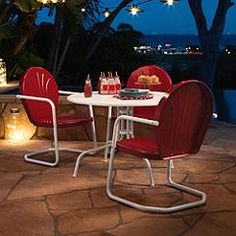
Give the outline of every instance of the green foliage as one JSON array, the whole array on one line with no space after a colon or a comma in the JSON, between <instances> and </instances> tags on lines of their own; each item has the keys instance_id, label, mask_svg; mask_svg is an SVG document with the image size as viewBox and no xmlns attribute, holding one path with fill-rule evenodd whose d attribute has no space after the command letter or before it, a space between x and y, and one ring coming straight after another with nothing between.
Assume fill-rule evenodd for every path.
<instances>
[{"instance_id":1,"label":"green foliage","mask_svg":"<svg viewBox=\"0 0 236 236\"><path fill-rule=\"evenodd\" d=\"M33 65L43 65L43 60L37 56L37 52L33 50L31 42L32 37L37 27L34 23L35 19L35 11L40 8L39 4L34 0L14 0L10 1L1 1L0 6L0 57L4 58L7 64L8 76L8 80L14 79L22 74L24 70Z\"/></svg>"},{"instance_id":2,"label":"green foliage","mask_svg":"<svg viewBox=\"0 0 236 236\"><path fill-rule=\"evenodd\" d=\"M142 65L149 64L153 62L151 56L137 54L134 49L135 46L139 46L143 35L142 33L134 30L131 25L125 24L120 24L117 29L117 31L113 31L113 34L107 35L108 37L104 38L100 46L97 50L90 63L90 68L96 68L97 72L102 71L116 71L120 74L124 81L126 81L131 72L138 67ZM96 61L99 62L99 63L94 62Z\"/></svg>"},{"instance_id":3,"label":"green foliage","mask_svg":"<svg viewBox=\"0 0 236 236\"><path fill-rule=\"evenodd\" d=\"M12 0L14 1L10 1L14 4L19 8L19 10L25 13L29 13L33 11L36 11L42 8L42 5L38 2L36 1L38 0Z\"/></svg>"},{"instance_id":4,"label":"green foliage","mask_svg":"<svg viewBox=\"0 0 236 236\"><path fill-rule=\"evenodd\" d=\"M87 73L90 73L96 81L99 77L100 71L117 71L124 82L126 81L131 72L140 66L153 63L151 56L138 54L134 51L134 46L139 46L141 40L143 36L140 32L133 30L132 26L124 24L121 24L117 30L110 28L97 49L90 60L87 65L84 65L83 61L86 56L88 52L88 42L91 42L95 36L94 31L86 31L81 28L77 32L79 33L74 36L67 56L65 64L63 68L63 73L70 77L71 79L65 81L64 83L73 83L78 85L84 83L84 79Z\"/></svg>"},{"instance_id":5,"label":"green foliage","mask_svg":"<svg viewBox=\"0 0 236 236\"><path fill-rule=\"evenodd\" d=\"M22 74L23 74L25 70L32 66L43 66L44 64L44 60L37 56L36 55L36 54L27 50L24 50L19 53L18 53L16 57L10 61L9 60L8 67L8 74L10 78L15 79L19 79Z\"/></svg>"}]
</instances>

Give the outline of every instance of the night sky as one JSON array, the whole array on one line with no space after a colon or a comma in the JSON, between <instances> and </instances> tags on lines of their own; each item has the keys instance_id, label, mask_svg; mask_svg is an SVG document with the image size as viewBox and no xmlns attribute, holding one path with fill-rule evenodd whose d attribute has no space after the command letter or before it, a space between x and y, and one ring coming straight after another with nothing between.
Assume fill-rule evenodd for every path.
<instances>
[{"instance_id":1,"label":"night sky","mask_svg":"<svg viewBox=\"0 0 236 236\"><path fill-rule=\"evenodd\" d=\"M140 5L140 8L145 11L136 16L130 15L128 11L124 10L120 12L120 13L112 25L115 29L119 23L127 23L132 25L135 30L139 30L145 34L196 34L196 28L194 20L188 5L187 0L182 0L174 5L169 7L165 5L158 0L153 0L153 1ZM227 15L225 30L225 34L236 34L236 26L235 22L236 16L236 3L229 11ZM204 11L210 24L215 11L218 0L203 0L203 5ZM121 0L103 0L103 7L115 7ZM41 19L45 19L46 14L42 14ZM142 1L138 0L133 2L134 4Z\"/></svg>"}]
</instances>

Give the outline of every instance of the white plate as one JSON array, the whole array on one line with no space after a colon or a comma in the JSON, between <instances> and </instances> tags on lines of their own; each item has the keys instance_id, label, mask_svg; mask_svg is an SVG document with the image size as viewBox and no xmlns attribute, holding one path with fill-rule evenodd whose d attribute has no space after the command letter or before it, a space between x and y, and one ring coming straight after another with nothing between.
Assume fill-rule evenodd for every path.
<instances>
[{"instance_id":1,"label":"white plate","mask_svg":"<svg viewBox=\"0 0 236 236\"><path fill-rule=\"evenodd\" d=\"M146 89L129 88L128 88L121 90L120 93L121 96L136 97L144 96L147 95L150 90Z\"/></svg>"}]
</instances>

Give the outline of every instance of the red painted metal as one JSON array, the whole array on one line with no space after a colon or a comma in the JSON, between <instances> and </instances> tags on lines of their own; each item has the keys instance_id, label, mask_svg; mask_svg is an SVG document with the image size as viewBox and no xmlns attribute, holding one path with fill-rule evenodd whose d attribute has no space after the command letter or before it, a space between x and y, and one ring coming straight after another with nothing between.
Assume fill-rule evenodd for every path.
<instances>
[{"instance_id":1,"label":"red painted metal","mask_svg":"<svg viewBox=\"0 0 236 236\"><path fill-rule=\"evenodd\" d=\"M188 154L193 154L198 152L202 143L212 117L213 97L208 87L203 83L198 81L190 80L189 81L185 81L173 86L168 97L169 98L163 97L156 109L154 120L159 121L159 125L155 129L152 136L146 137L136 137L129 139L125 139L117 142L117 148L128 153L142 158L155 159L175 158L176 156L182 157Z\"/></svg>"},{"instance_id":2,"label":"red painted metal","mask_svg":"<svg viewBox=\"0 0 236 236\"><path fill-rule=\"evenodd\" d=\"M168 92L168 91L172 86L172 82L170 77L166 71L160 67L159 67L155 65L148 65L139 68L133 72L132 73L128 79L126 86L128 88L144 88L143 86L138 84L137 82L140 75L145 75L149 76L156 75L159 79L160 84L156 85L152 85L148 86L149 89L153 91ZM156 108L154 107L137 107L135 108L134 109L134 116L143 118L152 119Z\"/></svg>"},{"instance_id":3,"label":"red painted metal","mask_svg":"<svg viewBox=\"0 0 236 236\"><path fill-rule=\"evenodd\" d=\"M24 73L20 81L19 89L21 94L31 96L42 97L50 99L54 104L57 111L58 105L58 88L56 82L54 78L48 71L43 68L39 67L31 67ZM53 127L52 114L52 110L50 104L42 101L22 100L25 109L30 120L34 125L42 127ZM57 116L57 125L62 128L65 127L74 126L90 122L92 122L92 117L82 117L78 115L66 115L64 116Z\"/></svg>"}]
</instances>

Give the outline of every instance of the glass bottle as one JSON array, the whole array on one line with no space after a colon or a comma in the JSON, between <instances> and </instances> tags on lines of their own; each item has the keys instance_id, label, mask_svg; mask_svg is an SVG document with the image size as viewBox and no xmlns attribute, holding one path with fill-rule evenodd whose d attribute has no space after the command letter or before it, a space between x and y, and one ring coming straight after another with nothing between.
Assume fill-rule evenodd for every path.
<instances>
[{"instance_id":1,"label":"glass bottle","mask_svg":"<svg viewBox=\"0 0 236 236\"><path fill-rule=\"evenodd\" d=\"M117 72L116 71L115 78L115 88L116 94L119 94L121 89L121 84L120 79Z\"/></svg>"},{"instance_id":2,"label":"glass bottle","mask_svg":"<svg viewBox=\"0 0 236 236\"><path fill-rule=\"evenodd\" d=\"M111 72L108 72L108 93L111 94L115 94L116 92L115 86L115 82Z\"/></svg>"},{"instance_id":3,"label":"glass bottle","mask_svg":"<svg viewBox=\"0 0 236 236\"><path fill-rule=\"evenodd\" d=\"M87 97L91 97L92 95L92 88L91 81L89 73L85 81L84 92L84 96Z\"/></svg>"},{"instance_id":4,"label":"glass bottle","mask_svg":"<svg viewBox=\"0 0 236 236\"><path fill-rule=\"evenodd\" d=\"M105 76L103 72L100 72L100 75L97 87L99 95L100 93L101 95L101 82L102 80Z\"/></svg>"},{"instance_id":5,"label":"glass bottle","mask_svg":"<svg viewBox=\"0 0 236 236\"><path fill-rule=\"evenodd\" d=\"M105 75L105 73L103 73L103 76L101 80L100 90L101 94L104 94L102 95L107 94L108 94L108 83L107 79Z\"/></svg>"}]
</instances>

